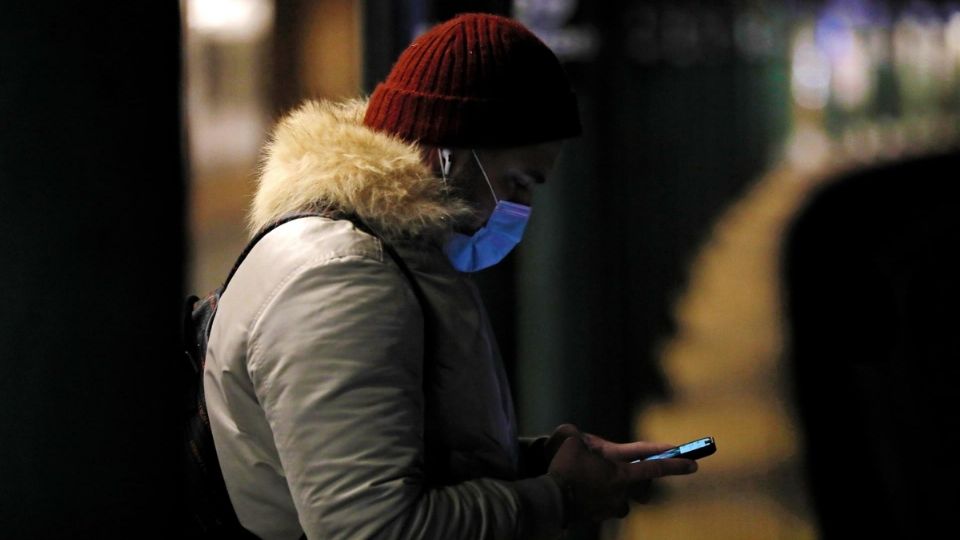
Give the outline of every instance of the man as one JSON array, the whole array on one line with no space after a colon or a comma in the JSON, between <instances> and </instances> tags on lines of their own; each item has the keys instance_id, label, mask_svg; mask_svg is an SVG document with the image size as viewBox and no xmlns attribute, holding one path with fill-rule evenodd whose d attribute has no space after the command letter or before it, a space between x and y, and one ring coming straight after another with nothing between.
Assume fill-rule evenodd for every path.
<instances>
[{"instance_id":1,"label":"man","mask_svg":"<svg viewBox=\"0 0 960 540\"><path fill-rule=\"evenodd\" d=\"M580 134L575 98L556 57L522 25L498 16L467 13L432 29L412 43L368 102L308 103L280 122L269 145L250 219L254 232L285 216L300 213L324 214L290 221L269 232L251 251L222 298L210 338L205 375L206 398L217 451L230 497L242 525L262 538L445 538L555 538L568 523L625 516L629 495L640 496L650 478L695 471L693 461L677 459L631 464L635 460L670 447L654 443L613 444L564 425L549 437L519 441L509 388L490 326L470 273L497 263L519 240L530 212L532 187L544 181L559 151L559 140Z\"/></svg>"}]
</instances>

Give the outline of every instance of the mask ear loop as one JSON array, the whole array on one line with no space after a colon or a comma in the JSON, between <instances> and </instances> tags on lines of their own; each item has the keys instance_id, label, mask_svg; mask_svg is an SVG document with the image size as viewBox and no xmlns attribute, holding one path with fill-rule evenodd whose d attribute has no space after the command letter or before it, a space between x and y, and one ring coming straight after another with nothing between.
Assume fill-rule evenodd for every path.
<instances>
[{"instance_id":1,"label":"mask ear loop","mask_svg":"<svg viewBox=\"0 0 960 540\"><path fill-rule=\"evenodd\" d=\"M451 165L451 157L452 151L447 148L438 148L438 154L441 167L441 173L444 183L448 183L448 176L450 171Z\"/></svg>"},{"instance_id":2,"label":"mask ear loop","mask_svg":"<svg viewBox=\"0 0 960 540\"><path fill-rule=\"evenodd\" d=\"M496 205L500 202L490 181L475 151L476 150L470 150L473 156L480 169L483 176L493 196Z\"/></svg>"}]
</instances>

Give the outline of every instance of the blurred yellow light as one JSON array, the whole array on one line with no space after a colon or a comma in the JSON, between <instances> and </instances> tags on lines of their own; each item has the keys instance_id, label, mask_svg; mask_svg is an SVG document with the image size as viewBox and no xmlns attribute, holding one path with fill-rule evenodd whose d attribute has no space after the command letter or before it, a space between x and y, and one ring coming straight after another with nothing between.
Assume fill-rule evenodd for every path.
<instances>
[{"instance_id":1,"label":"blurred yellow light","mask_svg":"<svg viewBox=\"0 0 960 540\"><path fill-rule=\"evenodd\" d=\"M819 169L827 163L831 155L831 142L829 136L818 126L810 124L804 124L797 127L787 143L787 156L790 163L800 171L809 171Z\"/></svg>"},{"instance_id":2,"label":"blurred yellow light","mask_svg":"<svg viewBox=\"0 0 960 540\"><path fill-rule=\"evenodd\" d=\"M270 27L273 16L273 4L268 0L187 0L187 23L191 30L224 40L251 41L263 35Z\"/></svg>"}]
</instances>

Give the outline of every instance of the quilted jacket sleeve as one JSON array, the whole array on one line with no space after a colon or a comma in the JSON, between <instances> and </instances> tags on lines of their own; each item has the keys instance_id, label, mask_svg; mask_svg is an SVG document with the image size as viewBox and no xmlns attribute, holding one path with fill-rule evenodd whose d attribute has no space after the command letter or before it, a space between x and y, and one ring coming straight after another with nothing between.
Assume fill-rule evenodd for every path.
<instances>
[{"instance_id":1,"label":"quilted jacket sleeve","mask_svg":"<svg viewBox=\"0 0 960 540\"><path fill-rule=\"evenodd\" d=\"M303 530L309 539L362 538L552 538L560 535L561 497L553 479L543 476L512 482L481 478L450 486L426 486L423 474L422 318L418 302L400 271L389 263L369 257L352 255L305 265L288 278L261 309L254 322L248 368L258 400L266 414Z\"/></svg>"}]
</instances>

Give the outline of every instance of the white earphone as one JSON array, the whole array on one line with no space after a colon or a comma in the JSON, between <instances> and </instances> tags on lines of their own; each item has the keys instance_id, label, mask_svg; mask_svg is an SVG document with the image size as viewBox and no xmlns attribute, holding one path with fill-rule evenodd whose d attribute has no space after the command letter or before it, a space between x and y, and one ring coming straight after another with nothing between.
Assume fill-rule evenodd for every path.
<instances>
[{"instance_id":1,"label":"white earphone","mask_svg":"<svg viewBox=\"0 0 960 540\"><path fill-rule=\"evenodd\" d=\"M441 168L441 173L444 181L446 182L449 174L450 173L452 150L447 148L439 148L438 152Z\"/></svg>"}]
</instances>

